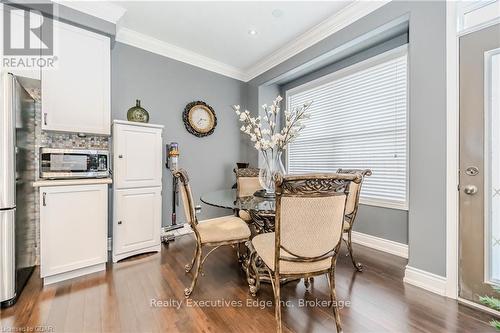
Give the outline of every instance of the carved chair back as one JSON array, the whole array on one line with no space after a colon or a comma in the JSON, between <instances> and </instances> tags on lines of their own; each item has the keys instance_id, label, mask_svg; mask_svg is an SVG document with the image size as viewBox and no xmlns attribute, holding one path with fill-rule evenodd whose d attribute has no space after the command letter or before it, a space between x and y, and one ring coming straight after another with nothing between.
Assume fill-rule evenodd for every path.
<instances>
[{"instance_id":1,"label":"carved chair back","mask_svg":"<svg viewBox=\"0 0 500 333\"><path fill-rule=\"evenodd\" d=\"M363 181L366 176L371 176L373 172L369 169L341 169L341 168L337 170L337 173L342 174L357 174L361 175L361 183L356 183L354 182L350 184L349 192L346 205L346 217L352 221L357 213L357 211L359 206L359 202L362 185Z\"/></svg>"},{"instance_id":2,"label":"carved chair back","mask_svg":"<svg viewBox=\"0 0 500 333\"><path fill-rule=\"evenodd\" d=\"M237 186L237 197L243 197L252 196L257 191L262 189L258 176L259 176L259 168L241 168L237 169L233 169L236 174Z\"/></svg>"},{"instance_id":3,"label":"carved chair back","mask_svg":"<svg viewBox=\"0 0 500 333\"><path fill-rule=\"evenodd\" d=\"M275 271L279 272L279 261L312 262L336 257L341 239L347 198L350 183L355 181L358 185L361 181L361 174L348 174L331 173L327 174L317 174L286 176L276 181L276 210L275 233Z\"/></svg>"}]
</instances>

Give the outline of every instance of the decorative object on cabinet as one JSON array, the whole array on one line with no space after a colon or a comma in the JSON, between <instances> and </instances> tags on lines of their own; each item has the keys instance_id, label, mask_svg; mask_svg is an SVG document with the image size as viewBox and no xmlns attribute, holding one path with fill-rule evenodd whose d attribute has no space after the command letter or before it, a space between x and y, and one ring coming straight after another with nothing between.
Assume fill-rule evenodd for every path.
<instances>
[{"instance_id":1,"label":"decorative object on cabinet","mask_svg":"<svg viewBox=\"0 0 500 333\"><path fill-rule=\"evenodd\" d=\"M114 120L113 125L113 174L114 178L113 195L114 199L113 214L113 263L137 254L160 251L162 219L161 211L162 201L162 136L163 126L151 124Z\"/></svg>"},{"instance_id":2,"label":"decorative object on cabinet","mask_svg":"<svg viewBox=\"0 0 500 333\"><path fill-rule=\"evenodd\" d=\"M243 124L240 130L249 136L252 143L256 150L260 151L265 162L264 167L260 169L259 176L259 180L264 190L258 196L269 197L275 197L275 181L276 177L282 177L285 173L285 169L282 163L281 158L283 152L289 144L294 141L305 126L304 121L310 117L308 110L312 102L306 103L300 107L295 108L283 111L284 115L284 125L281 129L277 126L280 118L280 104L282 100L282 96L277 96L270 107L266 104L262 105L264 116L251 117L249 110L240 111L240 105L232 106Z\"/></svg>"},{"instance_id":3,"label":"decorative object on cabinet","mask_svg":"<svg viewBox=\"0 0 500 333\"><path fill-rule=\"evenodd\" d=\"M141 102L138 98L136 101L136 105L130 108L127 113L127 119L128 121L137 122L148 123L149 121L149 113L142 107L141 106Z\"/></svg>"},{"instance_id":4,"label":"decorative object on cabinet","mask_svg":"<svg viewBox=\"0 0 500 333\"><path fill-rule=\"evenodd\" d=\"M188 132L198 137L202 137L210 135L213 133L217 124L217 120L216 115L212 107L204 102L200 101L195 101L186 105L183 114L183 121L186 128Z\"/></svg>"}]
</instances>

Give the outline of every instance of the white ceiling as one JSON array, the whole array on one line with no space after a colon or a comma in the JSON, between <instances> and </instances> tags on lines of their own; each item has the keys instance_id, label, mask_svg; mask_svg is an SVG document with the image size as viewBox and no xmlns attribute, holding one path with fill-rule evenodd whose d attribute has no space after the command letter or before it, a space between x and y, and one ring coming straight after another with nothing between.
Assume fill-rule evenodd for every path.
<instances>
[{"instance_id":1,"label":"white ceiling","mask_svg":"<svg viewBox=\"0 0 500 333\"><path fill-rule=\"evenodd\" d=\"M173 1L111 1L51 0L64 5L101 18L117 24L117 41L125 43L237 79L248 81L287 59L382 6L390 0L366 1L361 0L339 1ZM256 35L248 34L249 30L256 30Z\"/></svg>"},{"instance_id":2,"label":"white ceiling","mask_svg":"<svg viewBox=\"0 0 500 333\"><path fill-rule=\"evenodd\" d=\"M287 1L277 2L168 2L135 1L131 2L114 2L127 10L121 21L121 26L202 55L231 66L245 70L249 68L260 60L346 6L348 1L298 2ZM258 34L252 36L247 32L253 28ZM273 16L273 12L281 13L280 17Z\"/></svg>"}]
</instances>

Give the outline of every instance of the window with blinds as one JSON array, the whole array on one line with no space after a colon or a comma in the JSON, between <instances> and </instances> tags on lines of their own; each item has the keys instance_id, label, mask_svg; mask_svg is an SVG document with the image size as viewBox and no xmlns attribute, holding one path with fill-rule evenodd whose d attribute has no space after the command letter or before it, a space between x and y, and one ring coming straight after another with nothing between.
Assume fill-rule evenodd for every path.
<instances>
[{"instance_id":1,"label":"window with blinds","mask_svg":"<svg viewBox=\"0 0 500 333\"><path fill-rule=\"evenodd\" d=\"M289 173L333 172L340 168L372 169L373 175L365 179L361 195L361 202L365 204L402 209L408 209L408 191L407 96L407 55L406 46L388 52L317 80L287 91L287 104L288 110L313 100L310 110L311 117L304 122L306 126L296 140L289 145L287 153L287 168Z\"/></svg>"}]
</instances>

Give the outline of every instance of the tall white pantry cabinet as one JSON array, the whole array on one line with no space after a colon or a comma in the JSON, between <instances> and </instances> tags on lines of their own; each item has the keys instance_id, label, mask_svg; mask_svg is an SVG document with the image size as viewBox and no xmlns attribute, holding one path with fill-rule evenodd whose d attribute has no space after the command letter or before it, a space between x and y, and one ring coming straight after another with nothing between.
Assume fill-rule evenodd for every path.
<instances>
[{"instance_id":1,"label":"tall white pantry cabinet","mask_svg":"<svg viewBox=\"0 0 500 333\"><path fill-rule=\"evenodd\" d=\"M149 252L160 251L161 242L162 172L162 136L163 126L159 125L113 120L113 177L114 181L113 190L113 263L134 255Z\"/></svg>"}]
</instances>

